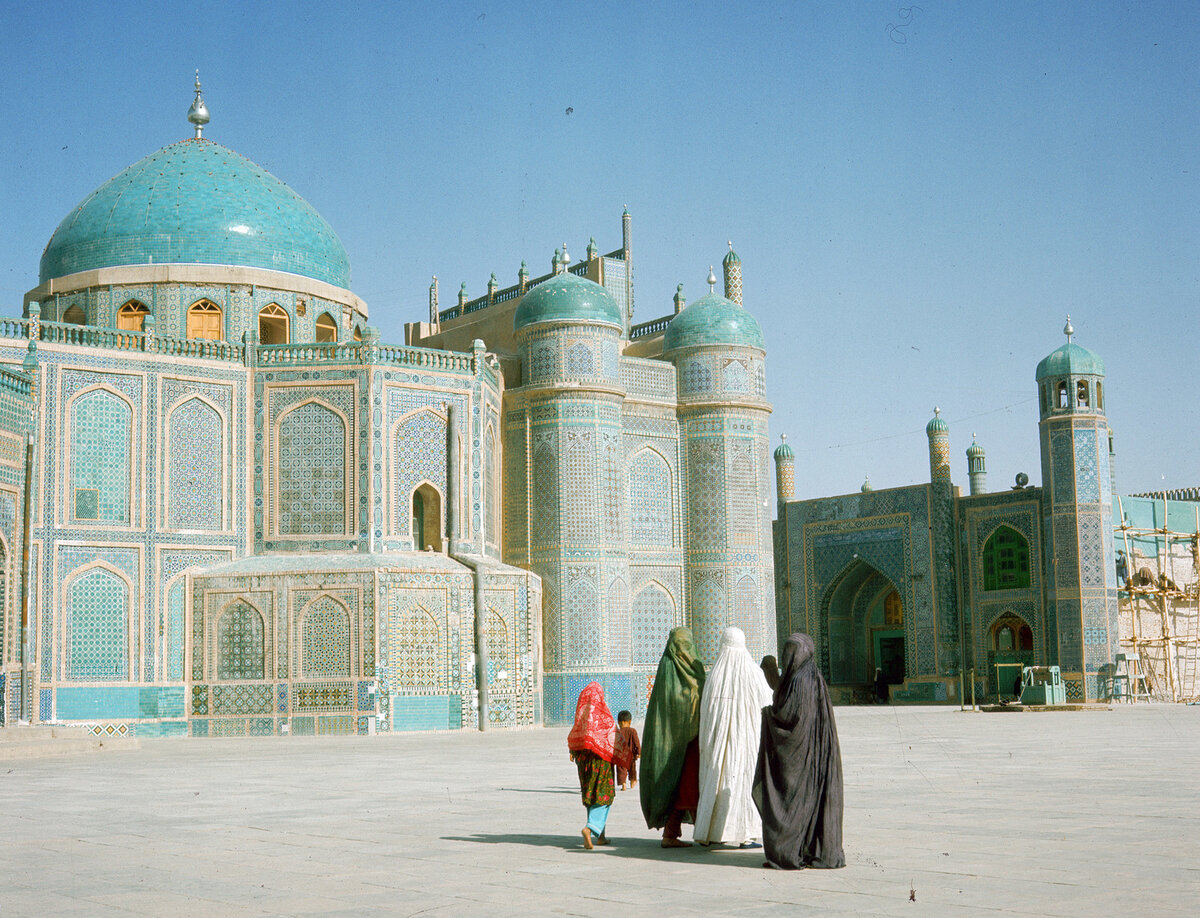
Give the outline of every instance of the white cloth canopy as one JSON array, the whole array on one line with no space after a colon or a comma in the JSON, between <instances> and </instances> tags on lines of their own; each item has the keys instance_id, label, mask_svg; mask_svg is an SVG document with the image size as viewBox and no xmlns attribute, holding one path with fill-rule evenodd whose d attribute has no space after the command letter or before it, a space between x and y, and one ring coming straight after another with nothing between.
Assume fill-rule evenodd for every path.
<instances>
[{"instance_id":1,"label":"white cloth canopy","mask_svg":"<svg viewBox=\"0 0 1200 918\"><path fill-rule=\"evenodd\" d=\"M699 802L694 825L694 838L698 841L740 843L761 836L761 819L751 797L751 788L758 757L762 708L772 703L772 694L762 670L749 654L744 633L735 626L723 631L718 656L705 681L701 703L699 746Z\"/></svg>"}]
</instances>

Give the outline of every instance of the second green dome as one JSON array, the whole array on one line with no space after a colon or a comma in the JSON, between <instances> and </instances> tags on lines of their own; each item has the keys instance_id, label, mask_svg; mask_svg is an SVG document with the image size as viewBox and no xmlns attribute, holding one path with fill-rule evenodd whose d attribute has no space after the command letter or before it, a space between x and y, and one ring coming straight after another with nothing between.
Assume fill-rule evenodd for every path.
<instances>
[{"instance_id":1,"label":"second green dome","mask_svg":"<svg viewBox=\"0 0 1200 918\"><path fill-rule=\"evenodd\" d=\"M541 283L525 294L514 315L514 329L518 330L535 323L555 321L599 322L623 327L624 323L619 306L611 294L603 286L565 271Z\"/></svg>"},{"instance_id":2,"label":"second green dome","mask_svg":"<svg viewBox=\"0 0 1200 918\"><path fill-rule=\"evenodd\" d=\"M711 291L689 305L671 320L664 335L664 352L685 347L706 345L751 347L765 350L765 343L760 325L749 312L732 301Z\"/></svg>"}]
</instances>

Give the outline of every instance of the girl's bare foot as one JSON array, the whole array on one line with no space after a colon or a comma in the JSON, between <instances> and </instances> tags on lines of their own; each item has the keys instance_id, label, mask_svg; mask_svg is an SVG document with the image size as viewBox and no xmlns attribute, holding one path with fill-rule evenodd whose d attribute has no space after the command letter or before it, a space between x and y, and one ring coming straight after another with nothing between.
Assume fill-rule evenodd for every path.
<instances>
[{"instance_id":1,"label":"girl's bare foot","mask_svg":"<svg viewBox=\"0 0 1200 918\"><path fill-rule=\"evenodd\" d=\"M604 846L609 844L609 841L603 832L595 839L594 844L598 846Z\"/></svg>"},{"instance_id":2,"label":"girl's bare foot","mask_svg":"<svg viewBox=\"0 0 1200 918\"><path fill-rule=\"evenodd\" d=\"M684 841L680 839L670 839L664 838L661 843L661 847L666 848L680 848L691 847L692 843Z\"/></svg>"},{"instance_id":3,"label":"girl's bare foot","mask_svg":"<svg viewBox=\"0 0 1200 918\"><path fill-rule=\"evenodd\" d=\"M581 831L581 836L582 834L585 849L590 850L594 847L591 835L590 828L584 827Z\"/></svg>"}]
</instances>

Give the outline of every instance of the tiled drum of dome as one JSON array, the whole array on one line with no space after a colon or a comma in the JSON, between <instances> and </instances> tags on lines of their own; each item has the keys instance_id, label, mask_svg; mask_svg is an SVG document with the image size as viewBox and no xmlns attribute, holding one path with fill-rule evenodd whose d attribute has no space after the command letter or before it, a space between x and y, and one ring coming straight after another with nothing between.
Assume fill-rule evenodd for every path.
<instances>
[{"instance_id":1,"label":"tiled drum of dome","mask_svg":"<svg viewBox=\"0 0 1200 918\"><path fill-rule=\"evenodd\" d=\"M81 575L70 583L67 595L67 638L65 679L69 681L123 681L129 678L129 590L124 580L105 569L94 569Z\"/></svg>"},{"instance_id":2,"label":"tiled drum of dome","mask_svg":"<svg viewBox=\"0 0 1200 918\"><path fill-rule=\"evenodd\" d=\"M577 377L591 377L595 375L593 351L583 342L577 342L569 347L567 351L566 370L568 376Z\"/></svg>"},{"instance_id":3,"label":"tiled drum of dome","mask_svg":"<svg viewBox=\"0 0 1200 918\"><path fill-rule=\"evenodd\" d=\"M346 424L338 414L314 401L287 412L280 423L278 435L278 511L279 531L286 535L342 535L347 529L345 473L346 455Z\"/></svg>"},{"instance_id":4,"label":"tiled drum of dome","mask_svg":"<svg viewBox=\"0 0 1200 918\"><path fill-rule=\"evenodd\" d=\"M647 448L639 452L630 464L627 472L630 542L636 547L669 547L673 544L672 527L672 491L670 470L664 458L656 452Z\"/></svg>"},{"instance_id":5,"label":"tiled drum of dome","mask_svg":"<svg viewBox=\"0 0 1200 918\"><path fill-rule=\"evenodd\" d=\"M222 681L259 680L265 678L265 651L263 618L259 612L245 603L237 602L222 613L217 625L217 678Z\"/></svg>"},{"instance_id":6,"label":"tiled drum of dome","mask_svg":"<svg viewBox=\"0 0 1200 918\"><path fill-rule=\"evenodd\" d=\"M726 360L721 372L722 388L725 392L741 394L748 392L749 388L749 377L745 364L738 360Z\"/></svg>"},{"instance_id":7,"label":"tiled drum of dome","mask_svg":"<svg viewBox=\"0 0 1200 918\"><path fill-rule=\"evenodd\" d=\"M393 500L395 532L411 535L412 503L413 492L423 482L430 481L444 498L446 494L447 444L447 421L433 410L421 409L400 422L396 428L393 443L395 478L395 492Z\"/></svg>"},{"instance_id":8,"label":"tiled drum of dome","mask_svg":"<svg viewBox=\"0 0 1200 918\"><path fill-rule=\"evenodd\" d=\"M129 523L130 457L130 409L127 403L113 393L99 390L82 395L73 405L70 418L72 457L72 476L73 498L70 503L75 521L102 521L125 524Z\"/></svg>"},{"instance_id":9,"label":"tiled drum of dome","mask_svg":"<svg viewBox=\"0 0 1200 918\"><path fill-rule=\"evenodd\" d=\"M332 597L324 596L313 601L304 611L302 622L302 670L304 678L322 678L349 677L351 673L350 621L348 611Z\"/></svg>"},{"instance_id":10,"label":"tiled drum of dome","mask_svg":"<svg viewBox=\"0 0 1200 918\"><path fill-rule=\"evenodd\" d=\"M223 425L218 411L200 399L191 397L171 410L167 426L169 464L168 473L168 529L221 530L222 524L224 468L223 463Z\"/></svg>"}]
</instances>

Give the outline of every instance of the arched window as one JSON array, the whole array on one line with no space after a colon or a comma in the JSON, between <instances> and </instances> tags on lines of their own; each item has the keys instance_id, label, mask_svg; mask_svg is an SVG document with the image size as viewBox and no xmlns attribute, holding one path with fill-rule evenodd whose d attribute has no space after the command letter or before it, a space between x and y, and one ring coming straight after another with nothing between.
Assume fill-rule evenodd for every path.
<instances>
[{"instance_id":1,"label":"arched window","mask_svg":"<svg viewBox=\"0 0 1200 918\"><path fill-rule=\"evenodd\" d=\"M259 329L258 333L260 342L265 345L289 344L289 316L277 303L270 303L259 311Z\"/></svg>"},{"instance_id":2,"label":"arched window","mask_svg":"<svg viewBox=\"0 0 1200 918\"><path fill-rule=\"evenodd\" d=\"M425 483L414 490L412 497L412 529L414 550L424 550L429 547L438 552L442 551L441 524L441 495L429 483Z\"/></svg>"},{"instance_id":3,"label":"arched window","mask_svg":"<svg viewBox=\"0 0 1200 918\"><path fill-rule=\"evenodd\" d=\"M885 597L884 608L884 622L886 627L899 627L903 625L904 621L904 612L901 597L897 591L893 590Z\"/></svg>"},{"instance_id":4,"label":"arched window","mask_svg":"<svg viewBox=\"0 0 1200 918\"><path fill-rule=\"evenodd\" d=\"M1104 406L1103 401L1103 396L1102 383L1098 380L1095 384L1096 398L1096 403L1095 407L1099 410L1103 410Z\"/></svg>"},{"instance_id":5,"label":"arched window","mask_svg":"<svg viewBox=\"0 0 1200 918\"><path fill-rule=\"evenodd\" d=\"M360 342L363 340L361 325L356 325L353 332L353 337L355 341Z\"/></svg>"},{"instance_id":6,"label":"arched window","mask_svg":"<svg viewBox=\"0 0 1200 918\"><path fill-rule=\"evenodd\" d=\"M1090 403L1089 387L1087 380L1078 380L1076 385L1077 403L1077 407L1089 407Z\"/></svg>"},{"instance_id":7,"label":"arched window","mask_svg":"<svg viewBox=\"0 0 1200 918\"><path fill-rule=\"evenodd\" d=\"M1028 543L1020 534L1008 526L1001 526L986 542L983 549L984 590L996 590L1028 588L1030 583Z\"/></svg>"},{"instance_id":8,"label":"arched window","mask_svg":"<svg viewBox=\"0 0 1200 918\"><path fill-rule=\"evenodd\" d=\"M221 340L223 336L222 331L222 312L219 306L208 300L200 300L190 307L187 314L186 331L187 338L192 339Z\"/></svg>"},{"instance_id":9,"label":"arched window","mask_svg":"<svg viewBox=\"0 0 1200 918\"><path fill-rule=\"evenodd\" d=\"M77 305L72 305L66 309L61 318L61 321L66 324L86 325L86 315L83 309Z\"/></svg>"},{"instance_id":10,"label":"arched window","mask_svg":"<svg viewBox=\"0 0 1200 918\"><path fill-rule=\"evenodd\" d=\"M1022 651L1029 651L1033 650L1033 637L1031 628L1027 625L1023 624L1019 627L1018 634L1018 648Z\"/></svg>"},{"instance_id":11,"label":"arched window","mask_svg":"<svg viewBox=\"0 0 1200 918\"><path fill-rule=\"evenodd\" d=\"M997 629L995 633L995 649L998 651L1011 651L1015 649L1015 640L1014 631L1011 625L1005 624Z\"/></svg>"},{"instance_id":12,"label":"arched window","mask_svg":"<svg viewBox=\"0 0 1200 918\"><path fill-rule=\"evenodd\" d=\"M337 324L328 312L324 312L316 319L316 343L336 343L338 339L338 331Z\"/></svg>"},{"instance_id":13,"label":"arched window","mask_svg":"<svg viewBox=\"0 0 1200 918\"><path fill-rule=\"evenodd\" d=\"M120 307L117 314L117 326L119 330L139 332L143 331L143 323L145 318L149 313L148 306L136 300L130 300Z\"/></svg>"},{"instance_id":14,"label":"arched window","mask_svg":"<svg viewBox=\"0 0 1200 918\"><path fill-rule=\"evenodd\" d=\"M67 644L65 651L65 679L69 681L123 681L129 678L129 591L126 582L115 574L103 568L94 568L71 582L66 594Z\"/></svg>"},{"instance_id":15,"label":"arched window","mask_svg":"<svg viewBox=\"0 0 1200 918\"><path fill-rule=\"evenodd\" d=\"M1067 383L1064 379L1057 382L1057 407L1061 409L1065 409L1070 407L1069 394Z\"/></svg>"}]
</instances>

